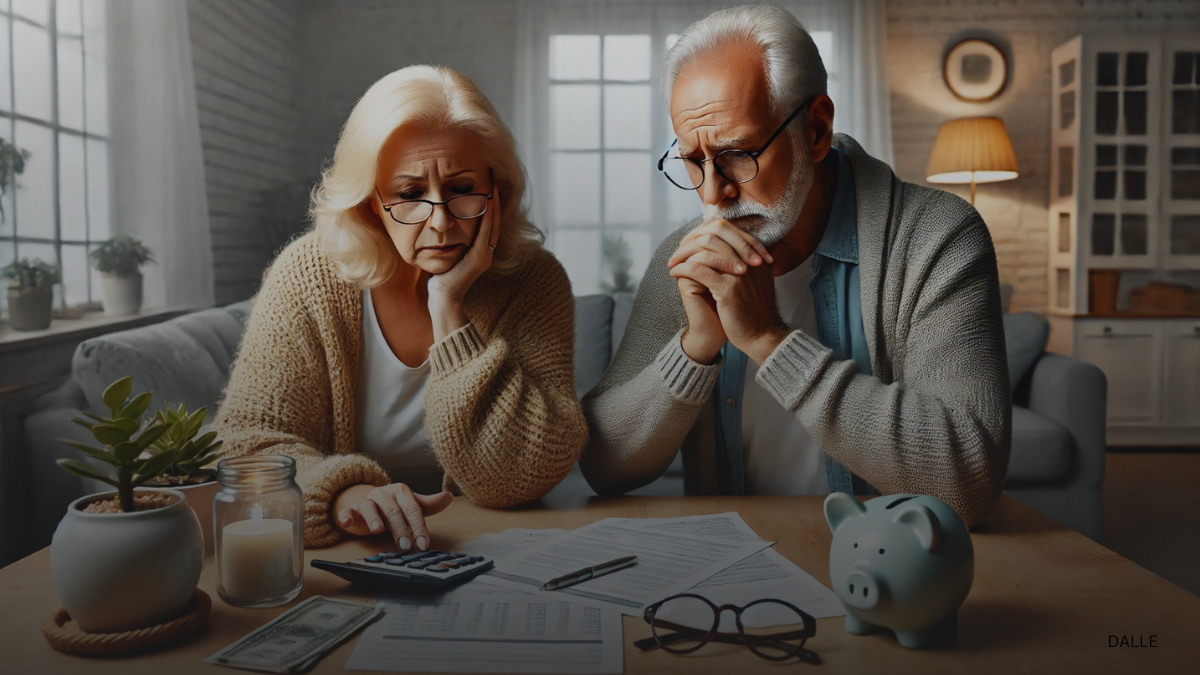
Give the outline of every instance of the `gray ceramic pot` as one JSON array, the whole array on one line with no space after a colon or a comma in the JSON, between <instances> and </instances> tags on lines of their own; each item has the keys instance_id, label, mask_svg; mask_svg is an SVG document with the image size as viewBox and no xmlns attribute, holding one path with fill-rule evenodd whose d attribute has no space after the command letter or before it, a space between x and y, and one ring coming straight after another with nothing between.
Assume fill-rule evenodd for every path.
<instances>
[{"instance_id":1,"label":"gray ceramic pot","mask_svg":"<svg viewBox=\"0 0 1200 675\"><path fill-rule=\"evenodd\" d=\"M26 288L8 288L7 293L8 309L11 327L18 331L31 331L47 329L50 325L52 316L53 293L52 287L39 286Z\"/></svg>"}]
</instances>

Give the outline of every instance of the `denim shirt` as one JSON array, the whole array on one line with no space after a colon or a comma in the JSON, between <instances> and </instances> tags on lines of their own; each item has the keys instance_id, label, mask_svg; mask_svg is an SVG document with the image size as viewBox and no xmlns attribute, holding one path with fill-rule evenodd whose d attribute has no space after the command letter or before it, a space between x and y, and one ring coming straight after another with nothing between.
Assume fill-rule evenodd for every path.
<instances>
[{"instance_id":1,"label":"denim shirt","mask_svg":"<svg viewBox=\"0 0 1200 675\"><path fill-rule=\"evenodd\" d=\"M832 350L834 359L854 361L862 374L872 374L870 358L863 330L859 282L856 196L851 168L842 151L832 147L824 162L837 162L838 178L831 210L825 233L815 252L810 290L813 294L819 342ZM722 350L723 364L714 392L713 404L716 412L716 449L721 494L745 495L745 474L742 441L742 404L747 356L728 342ZM827 479L831 492L864 493L874 491L866 483L826 455L825 460Z\"/></svg>"}]
</instances>

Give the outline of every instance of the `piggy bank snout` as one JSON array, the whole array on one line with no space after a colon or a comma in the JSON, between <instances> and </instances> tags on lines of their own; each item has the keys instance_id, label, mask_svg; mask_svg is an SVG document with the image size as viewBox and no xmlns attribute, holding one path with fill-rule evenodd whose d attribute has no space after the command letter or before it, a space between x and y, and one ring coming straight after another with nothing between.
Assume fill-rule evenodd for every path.
<instances>
[{"instance_id":1,"label":"piggy bank snout","mask_svg":"<svg viewBox=\"0 0 1200 675\"><path fill-rule=\"evenodd\" d=\"M860 610L868 610L873 609L879 605L886 590L884 582L866 570L854 569L848 573L844 579L839 594L847 605Z\"/></svg>"}]
</instances>

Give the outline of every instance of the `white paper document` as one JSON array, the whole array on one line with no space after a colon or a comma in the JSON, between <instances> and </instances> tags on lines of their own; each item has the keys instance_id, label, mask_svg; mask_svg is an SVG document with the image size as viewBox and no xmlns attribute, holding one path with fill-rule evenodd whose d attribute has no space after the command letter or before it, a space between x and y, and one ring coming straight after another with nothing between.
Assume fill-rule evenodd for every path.
<instances>
[{"instance_id":1,"label":"white paper document","mask_svg":"<svg viewBox=\"0 0 1200 675\"><path fill-rule=\"evenodd\" d=\"M514 589L546 595L569 602L640 617L646 605L663 598L681 592L770 545L763 541L733 541L726 538L651 528L634 519L611 518L594 523L549 539L519 554L496 560L495 568L476 579ZM561 590L542 591L540 586L550 579L627 555L638 555L638 564Z\"/></svg>"},{"instance_id":2,"label":"white paper document","mask_svg":"<svg viewBox=\"0 0 1200 675\"><path fill-rule=\"evenodd\" d=\"M563 529L537 529L513 528L501 533L486 533L480 539L466 542L460 546L459 551L465 553L488 556L494 559L498 559L521 553L538 544L567 531Z\"/></svg>"},{"instance_id":3,"label":"white paper document","mask_svg":"<svg viewBox=\"0 0 1200 675\"><path fill-rule=\"evenodd\" d=\"M493 587L470 584L435 597L384 595L379 601L385 604L384 616L365 630L345 666L347 670L415 672L569 674L618 674L623 672L622 616L617 613Z\"/></svg>"}]
</instances>

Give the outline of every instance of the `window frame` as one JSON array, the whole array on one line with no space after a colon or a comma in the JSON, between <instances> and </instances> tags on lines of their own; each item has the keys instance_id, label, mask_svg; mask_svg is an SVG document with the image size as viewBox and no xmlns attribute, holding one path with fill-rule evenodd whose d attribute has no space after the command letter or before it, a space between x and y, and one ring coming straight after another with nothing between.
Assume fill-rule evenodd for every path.
<instances>
[{"instance_id":1,"label":"window frame","mask_svg":"<svg viewBox=\"0 0 1200 675\"><path fill-rule=\"evenodd\" d=\"M83 246L87 268L84 291L72 290L72 295L83 297L82 307L99 310L99 295L90 261L90 253L104 240L93 237L92 191L90 165L88 160L90 140L108 145L111 137L95 133L89 129L88 108L88 31L85 25L84 0L67 0L79 3L80 30L78 35L60 32L58 21L59 0L47 0L49 20L44 24L17 14L12 7L11 1L0 4L0 16L7 19L9 62L9 109L0 108L0 124L8 124L8 138L18 147L22 147L17 136L17 122L35 125L51 132L50 172L52 185L51 196L53 227L53 237L22 235L18 213L20 190L15 184L4 197L9 202L5 212L5 228L11 232L0 235L0 244L11 245L12 259L0 259L0 267L22 258L21 244L53 246L54 259L45 261L56 265L60 271L60 281L56 284L55 308L68 308L67 295L63 282L63 246ZM45 120L18 112L16 84L17 56L13 40L17 21L47 31L50 42L50 118ZM64 197L61 182L61 139L62 134L79 138L82 142L83 184L79 199L83 203L84 239L64 238L62 223ZM66 127L61 124L59 84L59 44L64 39L79 40L81 64L80 92L82 129ZM6 309L7 300L0 297L0 308ZM110 169L106 165L103 172L111 178Z\"/></svg>"}]
</instances>

